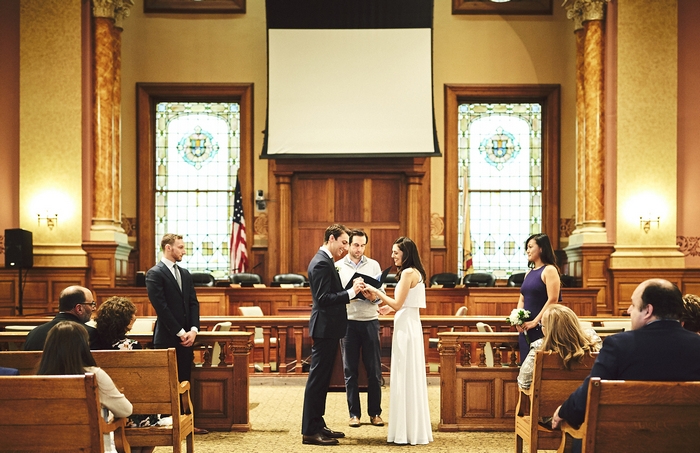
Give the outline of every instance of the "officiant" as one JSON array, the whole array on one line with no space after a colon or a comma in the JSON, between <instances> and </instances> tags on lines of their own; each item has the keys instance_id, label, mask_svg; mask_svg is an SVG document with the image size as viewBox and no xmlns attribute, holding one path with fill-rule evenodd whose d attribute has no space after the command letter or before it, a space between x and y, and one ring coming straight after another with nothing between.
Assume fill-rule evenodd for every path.
<instances>
[{"instance_id":1,"label":"officiant","mask_svg":"<svg viewBox=\"0 0 700 453\"><path fill-rule=\"evenodd\" d=\"M347 316L348 320L346 334L341 343L346 391L349 414L349 427L360 427L362 413L360 401L358 380L360 353L367 373L368 388L367 393L367 413L370 423L375 426L384 426L381 416L381 351L378 315L378 300L370 301L358 294L359 300L347 305ZM334 262L344 287L351 283L355 274L360 274L366 283L372 279L381 281L382 270L378 262L364 255L368 239L367 233L361 229L355 229L350 232L349 240L350 242L348 254L342 259Z\"/></svg>"}]
</instances>

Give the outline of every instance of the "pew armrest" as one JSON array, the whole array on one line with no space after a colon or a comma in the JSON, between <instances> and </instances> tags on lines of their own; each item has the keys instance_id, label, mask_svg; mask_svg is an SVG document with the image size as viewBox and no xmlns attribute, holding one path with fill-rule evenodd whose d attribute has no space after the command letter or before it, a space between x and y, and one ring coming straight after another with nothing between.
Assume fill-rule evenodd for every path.
<instances>
[{"instance_id":1,"label":"pew armrest","mask_svg":"<svg viewBox=\"0 0 700 453\"><path fill-rule=\"evenodd\" d=\"M585 423L578 428L574 428L565 421L562 420L558 428L562 431L561 443L557 453L569 453L571 450L571 446L570 442L567 446L567 434L574 439L583 439L586 428Z\"/></svg>"}]
</instances>

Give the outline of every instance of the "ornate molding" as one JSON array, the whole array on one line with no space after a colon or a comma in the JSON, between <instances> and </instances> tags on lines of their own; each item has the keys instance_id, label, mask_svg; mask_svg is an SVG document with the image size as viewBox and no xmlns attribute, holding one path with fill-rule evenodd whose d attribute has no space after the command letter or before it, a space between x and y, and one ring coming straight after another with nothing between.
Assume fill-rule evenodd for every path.
<instances>
[{"instance_id":1,"label":"ornate molding","mask_svg":"<svg viewBox=\"0 0 700 453\"><path fill-rule=\"evenodd\" d=\"M265 212L255 216L253 227L254 229L254 233L256 237L264 238L268 238L268 216Z\"/></svg>"},{"instance_id":2,"label":"ornate molding","mask_svg":"<svg viewBox=\"0 0 700 453\"><path fill-rule=\"evenodd\" d=\"M440 236L444 235L444 221L442 217L437 213L431 213L430 229L431 239L435 240L440 238Z\"/></svg>"},{"instance_id":3,"label":"ornate molding","mask_svg":"<svg viewBox=\"0 0 700 453\"><path fill-rule=\"evenodd\" d=\"M677 236L676 240L676 244L679 246L679 250L686 256L700 256L700 237Z\"/></svg>"},{"instance_id":4,"label":"ornate molding","mask_svg":"<svg viewBox=\"0 0 700 453\"><path fill-rule=\"evenodd\" d=\"M114 14L115 20L115 26L123 30L123 23L125 19L129 16L131 7L135 6L134 5L134 0L115 0Z\"/></svg>"},{"instance_id":5,"label":"ornate molding","mask_svg":"<svg viewBox=\"0 0 700 453\"><path fill-rule=\"evenodd\" d=\"M109 18L114 19L115 17L115 7L117 2L120 2L120 0L93 0L92 3L93 7L92 9L94 18L95 17Z\"/></svg>"},{"instance_id":6,"label":"ornate molding","mask_svg":"<svg viewBox=\"0 0 700 453\"><path fill-rule=\"evenodd\" d=\"M583 21L604 20L605 16L606 3L611 0L577 0L581 3L583 17Z\"/></svg>"},{"instance_id":7,"label":"ornate molding","mask_svg":"<svg viewBox=\"0 0 700 453\"><path fill-rule=\"evenodd\" d=\"M559 225L560 237L570 237L575 228L575 218L559 218Z\"/></svg>"},{"instance_id":8,"label":"ornate molding","mask_svg":"<svg viewBox=\"0 0 700 453\"><path fill-rule=\"evenodd\" d=\"M567 11L567 18L574 21L574 30L577 31L583 29L583 12L581 3L581 0L565 0L563 6Z\"/></svg>"},{"instance_id":9,"label":"ornate molding","mask_svg":"<svg viewBox=\"0 0 700 453\"><path fill-rule=\"evenodd\" d=\"M4 236L2 235L0 235L0 254L4 254L5 249L4 244Z\"/></svg>"},{"instance_id":10,"label":"ornate molding","mask_svg":"<svg viewBox=\"0 0 700 453\"><path fill-rule=\"evenodd\" d=\"M137 227L137 219L134 217L126 217L122 212L121 221L121 226L126 234L130 237L136 237Z\"/></svg>"}]
</instances>

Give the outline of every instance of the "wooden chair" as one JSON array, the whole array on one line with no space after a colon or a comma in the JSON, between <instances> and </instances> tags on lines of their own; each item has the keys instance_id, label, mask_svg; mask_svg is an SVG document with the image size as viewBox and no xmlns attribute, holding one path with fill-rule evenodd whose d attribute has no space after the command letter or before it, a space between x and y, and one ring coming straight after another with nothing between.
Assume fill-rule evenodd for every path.
<instances>
[{"instance_id":1,"label":"wooden chair","mask_svg":"<svg viewBox=\"0 0 700 453\"><path fill-rule=\"evenodd\" d=\"M559 405L568 398L570 394L580 386L582 382L589 374L597 353L585 357L582 363L571 363L571 370L566 370L559 355L551 352L536 351L532 382L529 390L520 389L519 400L516 407L515 425L516 445L516 453L522 453L524 445L529 445L528 452L534 453L539 449L555 450L560 443L561 437L561 432L548 430L538 424L540 417L550 417Z\"/></svg>"},{"instance_id":2,"label":"wooden chair","mask_svg":"<svg viewBox=\"0 0 700 453\"><path fill-rule=\"evenodd\" d=\"M265 347L265 339L263 329L262 327L254 327L254 347L253 356L250 367L256 369L254 370L262 372L265 370L264 366L268 366L272 357L279 367L279 362L277 358L277 337L269 337L269 348L266 354ZM265 315L259 306L238 306L239 313L243 316L256 317L261 317ZM258 359L262 356L262 361L263 365L259 365L259 360L256 359L256 355Z\"/></svg>"},{"instance_id":3,"label":"wooden chair","mask_svg":"<svg viewBox=\"0 0 700 453\"><path fill-rule=\"evenodd\" d=\"M217 342L214 345L211 352L211 366L218 366L221 361L221 350L222 352L221 344ZM212 331L230 331L232 323L230 322L219 322L213 326Z\"/></svg>"},{"instance_id":4,"label":"wooden chair","mask_svg":"<svg viewBox=\"0 0 700 453\"><path fill-rule=\"evenodd\" d=\"M63 451L104 452L104 435L114 431L116 451L130 453L131 449L125 437L125 419L119 418L108 424L102 417L96 378L91 372L84 375L68 376L24 376L0 377L0 405L2 412L0 419L0 451Z\"/></svg>"},{"instance_id":5,"label":"wooden chair","mask_svg":"<svg viewBox=\"0 0 700 453\"><path fill-rule=\"evenodd\" d=\"M700 445L700 382L613 381L590 378L585 420L579 429L574 429L565 422L561 424L562 436L558 452L565 452L567 434L582 441L582 453L605 452L640 452L671 453L697 451Z\"/></svg>"}]
</instances>

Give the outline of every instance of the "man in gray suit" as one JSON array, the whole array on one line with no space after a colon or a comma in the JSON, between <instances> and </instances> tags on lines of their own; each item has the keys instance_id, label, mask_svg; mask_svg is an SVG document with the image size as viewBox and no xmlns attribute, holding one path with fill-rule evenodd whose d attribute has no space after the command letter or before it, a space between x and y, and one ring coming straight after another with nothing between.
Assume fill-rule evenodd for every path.
<instances>
[{"instance_id":1,"label":"man in gray suit","mask_svg":"<svg viewBox=\"0 0 700 453\"><path fill-rule=\"evenodd\" d=\"M163 254L161 261L146 273L146 285L149 299L156 312L157 316L153 338L154 347L161 349L174 347L176 349L178 366L178 377L180 381L189 381L191 376L191 370L193 359L193 352L192 347L199 329L199 305L190 273L185 269L177 265L185 254L185 248L182 236L173 234L164 234L161 243L161 247Z\"/></svg>"}]
</instances>

